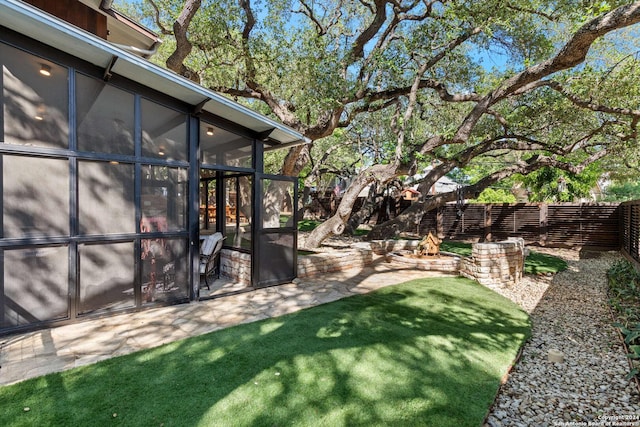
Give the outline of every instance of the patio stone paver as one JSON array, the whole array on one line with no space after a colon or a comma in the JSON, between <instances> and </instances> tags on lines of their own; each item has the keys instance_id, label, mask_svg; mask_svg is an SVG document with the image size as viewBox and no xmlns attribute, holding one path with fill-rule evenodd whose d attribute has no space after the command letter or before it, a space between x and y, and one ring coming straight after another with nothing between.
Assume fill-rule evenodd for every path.
<instances>
[{"instance_id":1,"label":"patio stone paver","mask_svg":"<svg viewBox=\"0 0 640 427\"><path fill-rule=\"evenodd\" d=\"M14 335L0 337L0 386L49 373L61 371L164 344L191 336L203 334L237 324L249 322L285 314L352 295L365 293L386 286L418 278L441 275L428 272L408 269L404 266L385 262L381 259L369 267L325 274L321 277L307 278L286 284L194 303L148 309L143 311L90 320L54 328Z\"/></svg>"}]
</instances>

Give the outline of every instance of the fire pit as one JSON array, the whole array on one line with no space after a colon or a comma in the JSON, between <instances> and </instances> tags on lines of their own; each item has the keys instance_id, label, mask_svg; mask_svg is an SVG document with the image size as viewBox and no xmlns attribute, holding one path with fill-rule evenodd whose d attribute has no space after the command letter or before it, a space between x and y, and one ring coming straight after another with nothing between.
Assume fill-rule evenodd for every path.
<instances>
[{"instance_id":1,"label":"fire pit","mask_svg":"<svg viewBox=\"0 0 640 427\"><path fill-rule=\"evenodd\" d=\"M440 251L440 246L441 240L430 233L420 241L415 249L406 249L393 251L387 254L387 260L406 265L412 268L428 271L436 271L458 273L460 269L461 259L459 255Z\"/></svg>"},{"instance_id":2,"label":"fire pit","mask_svg":"<svg viewBox=\"0 0 640 427\"><path fill-rule=\"evenodd\" d=\"M429 232L416 246L416 241L386 241L372 242L372 248L376 253L385 255L387 261L406 265L407 268L412 268L427 271L437 271L451 273L459 273L462 258L456 254L440 251L441 240Z\"/></svg>"},{"instance_id":3,"label":"fire pit","mask_svg":"<svg viewBox=\"0 0 640 427\"><path fill-rule=\"evenodd\" d=\"M417 248L421 243L424 248L424 238L421 242L406 240L377 240L370 243L374 253L378 255L384 255L387 261L404 264L409 268L419 269L429 271L436 271L456 273L485 285L511 286L519 284L524 270L524 259L528 253L522 238L511 238L505 241L482 243L473 243L472 248L472 254L469 258L456 254L439 251L432 255L429 250L423 251Z\"/></svg>"}]
</instances>

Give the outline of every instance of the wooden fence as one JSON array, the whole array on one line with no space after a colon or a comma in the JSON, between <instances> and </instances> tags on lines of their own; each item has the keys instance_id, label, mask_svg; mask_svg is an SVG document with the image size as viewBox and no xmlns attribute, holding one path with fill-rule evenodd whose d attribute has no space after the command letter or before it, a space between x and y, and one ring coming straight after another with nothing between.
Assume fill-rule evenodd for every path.
<instances>
[{"instance_id":1,"label":"wooden fence","mask_svg":"<svg viewBox=\"0 0 640 427\"><path fill-rule=\"evenodd\" d=\"M591 249L620 250L621 240L622 206L617 204L497 204L490 205L480 204L465 204L459 212L455 204L449 204L425 214L417 228L420 235L435 231L440 238L471 241L499 241L511 237L523 237L527 244L536 244L551 247L586 247ZM640 202L637 202L634 219L637 233L640 222ZM638 254L638 238L636 234L635 249Z\"/></svg>"},{"instance_id":2,"label":"wooden fence","mask_svg":"<svg viewBox=\"0 0 640 427\"><path fill-rule=\"evenodd\" d=\"M636 201L625 202L620 205L621 217L621 249L624 255L631 259L636 261L637 267L640 262L640 200L634 200Z\"/></svg>"}]
</instances>

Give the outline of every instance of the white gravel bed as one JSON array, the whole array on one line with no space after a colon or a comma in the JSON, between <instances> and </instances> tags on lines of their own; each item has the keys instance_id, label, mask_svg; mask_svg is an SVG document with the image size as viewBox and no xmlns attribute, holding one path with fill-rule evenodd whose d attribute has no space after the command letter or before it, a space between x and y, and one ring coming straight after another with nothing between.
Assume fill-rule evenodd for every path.
<instances>
[{"instance_id":1,"label":"white gravel bed","mask_svg":"<svg viewBox=\"0 0 640 427\"><path fill-rule=\"evenodd\" d=\"M581 258L579 252L563 250L535 250L559 256L568 261L569 269L554 276L526 276L518 286L494 289L518 304L531 315L533 329L531 338L524 346L521 357L501 389L484 426L614 426L640 426L640 409L638 391L634 383L625 379L629 367L625 352L611 318L606 295L606 269L621 256L616 253L607 253ZM549 362L548 350L560 350L564 355L564 362Z\"/></svg>"}]
</instances>

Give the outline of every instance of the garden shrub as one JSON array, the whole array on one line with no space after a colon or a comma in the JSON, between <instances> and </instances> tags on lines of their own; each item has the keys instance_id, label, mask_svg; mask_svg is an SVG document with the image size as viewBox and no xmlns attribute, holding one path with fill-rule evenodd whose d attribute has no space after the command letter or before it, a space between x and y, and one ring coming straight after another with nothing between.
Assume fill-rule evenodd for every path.
<instances>
[{"instance_id":1,"label":"garden shrub","mask_svg":"<svg viewBox=\"0 0 640 427\"><path fill-rule=\"evenodd\" d=\"M638 273L630 262L626 261L618 261L611 266L607 273L608 283L609 303L613 310L617 321L614 324L622 333L628 352L628 356L632 361L632 369L629 374L629 378L640 374L640 273Z\"/></svg>"}]
</instances>

